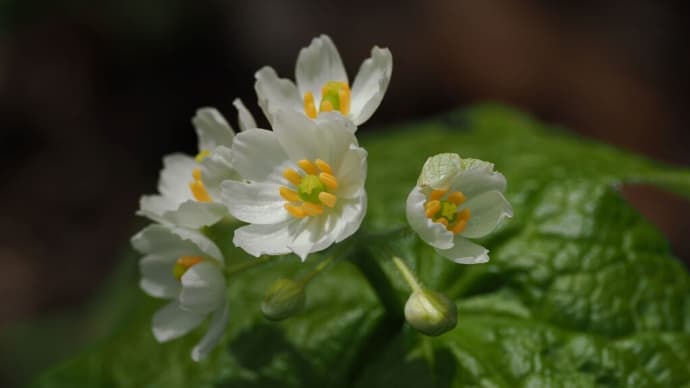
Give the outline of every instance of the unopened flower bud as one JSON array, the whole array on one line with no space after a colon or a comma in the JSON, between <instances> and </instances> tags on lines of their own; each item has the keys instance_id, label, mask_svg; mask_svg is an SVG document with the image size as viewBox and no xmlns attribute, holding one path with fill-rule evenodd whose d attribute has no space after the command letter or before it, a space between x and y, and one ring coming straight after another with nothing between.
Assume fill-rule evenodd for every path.
<instances>
[{"instance_id":1,"label":"unopened flower bud","mask_svg":"<svg viewBox=\"0 0 690 388\"><path fill-rule=\"evenodd\" d=\"M263 313L266 318L275 321L287 318L299 312L303 309L305 302L305 295L304 288L302 284L293 280L285 278L281 278L272 285L264 297L261 307Z\"/></svg>"},{"instance_id":2,"label":"unopened flower bud","mask_svg":"<svg viewBox=\"0 0 690 388\"><path fill-rule=\"evenodd\" d=\"M408 323L417 330L424 334L431 336L438 336L454 328L457 322L457 310L455 304L444 295L440 293L429 290L420 290L412 293L405 305L405 316Z\"/></svg>"}]
</instances>

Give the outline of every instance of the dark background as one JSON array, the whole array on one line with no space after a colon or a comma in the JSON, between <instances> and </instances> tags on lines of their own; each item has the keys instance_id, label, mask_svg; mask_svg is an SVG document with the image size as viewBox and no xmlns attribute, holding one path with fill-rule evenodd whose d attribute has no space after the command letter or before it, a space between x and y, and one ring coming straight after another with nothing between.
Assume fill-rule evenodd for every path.
<instances>
[{"instance_id":1,"label":"dark background","mask_svg":"<svg viewBox=\"0 0 690 388\"><path fill-rule=\"evenodd\" d=\"M99 2L0 0L0 255L0 329L80 308L94 294L126 249L129 237L144 223L133 216L140 194L154 192L162 155L179 150L193 153L197 143L189 120L198 106L216 105L234 123L233 99L240 96L258 118L260 114L253 89L253 73L263 65L272 65L282 77L293 78L297 51L320 33L328 33L338 46L351 78L373 45L388 46L394 54L394 72L387 96L364 130L426 117L479 101L492 100L510 103L548 121L562 124L581 134L670 163L690 165L688 122L690 52L687 9L684 1L582 1L574 2L499 0L434 1L258 1L108 0ZM675 253L686 261L690 259L690 205L679 198L645 187L626 187L623 193L670 237Z\"/></svg>"}]
</instances>

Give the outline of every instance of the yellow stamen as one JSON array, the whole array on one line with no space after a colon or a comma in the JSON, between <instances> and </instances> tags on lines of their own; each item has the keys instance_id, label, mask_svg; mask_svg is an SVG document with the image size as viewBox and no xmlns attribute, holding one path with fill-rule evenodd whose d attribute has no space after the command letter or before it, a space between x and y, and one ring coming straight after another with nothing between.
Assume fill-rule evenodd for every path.
<instances>
[{"instance_id":1,"label":"yellow stamen","mask_svg":"<svg viewBox=\"0 0 690 388\"><path fill-rule=\"evenodd\" d=\"M448 225L448 220L446 218L442 217L440 217L440 218L436 220L436 222L442 224L447 227Z\"/></svg>"},{"instance_id":2,"label":"yellow stamen","mask_svg":"<svg viewBox=\"0 0 690 388\"><path fill-rule=\"evenodd\" d=\"M284 170L283 175L287 180L296 186L298 186L301 182L302 177L294 170L290 168L288 168Z\"/></svg>"},{"instance_id":3,"label":"yellow stamen","mask_svg":"<svg viewBox=\"0 0 690 388\"><path fill-rule=\"evenodd\" d=\"M303 202L302 207L303 211L305 212L307 216L319 215L323 213L323 209L320 205L308 202Z\"/></svg>"},{"instance_id":4,"label":"yellow stamen","mask_svg":"<svg viewBox=\"0 0 690 388\"><path fill-rule=\"evenodd\" d=\"M202 150L195 156L195 160L197 163L201 163L206 157L210 155L210 151L205 149L203 150Z\"/></svg>"},{"instance_id":5,"label":"yellow stamen","mask_svg":"<svg viewBox=\"0 0 690 388\"><path fill-rule=\"evenodd\" d=\"M319 178L322 183L327 186L330 190L334 190L338 187L338 183L336 178L332 174L324 172L323 172L319 174Z\"/></svg>"},{"instance_id":6,"label":"yellow stamen","mask_svg":"<svg viewBox=\"0 0 690 388\"><path fill-rule=\"evenodd\" d=\"M304 96L304 106L305 112L307 116L313 119L317 117L317 113L315 105L314 100L313 94L311 92L307 92Z\"/></svg>"},{"instance_id":7,"label":"yellow stamen","mask_svg":"<svg viewBox=\"0 0 690 388\"><path fill-rule=\"evenodd\" d=\"M439 200L433 200L428 202L425 206L426 210L426 214L427 218L432 218L441 208L441 204Z\"/></svg>"},{"instance_id":8,"label":"yellow stamen","mask_svg":"<svg viewBox=\"0 0 690 388\"><path fill-rule=\"evenodd\" d=\"M350 103L351 99L349 86L345 83L341 83L341 87L338 91L339 102L340 106L339 105L339 110L343 115L347 115L350 110Z\"/></svg>"},{"instance_id":9,"label":"yellow stamen","mask_svg":"<svg viewBox=\"0 0 690 388\"><path fill-rule=\"evenodd\" d=\"M298 166L308 174L313 175L317 175L318 171L315 165L311 162L309 160L303 159L304 160L300 160L297 162Z\"/></svg>"},{"instance_id":10,"label":"yellow stamen","mask_svg":"<svg viewBox=\"0 0 690 388\"><path fill-rule=\"evenodd\" d=\"M325 172L331 174L332 174L332 170L330 165L326 162L320 159L316 159L315 162L316 166L323 172Z\"/></svg>"},{"instance_id":11,"label":"yellow stamen","mask_svg":"<svg viewBox=\"0 0 690 388\"><path fill-rule=\"evenodd\" d=\"M456 191L449 195L447 199L451 202L457 205L459 205L465 202L466 198L464 194L462 192L458 192Z\"/></svg>"},{"instance_id":12,"label":"yellow stamen","mask_svg":"<svg viewBox=\"0 0 690 388\"><path fill-rule=\"evenodd\" d=\"M189 187L195 199L200 202L211 202L212 200L205 187L203 183L199 179L189 183Z\"/></svg>"},{"instance_id":13,"label":"yellow stamen","mask_svg":"<svg viewBox=\"0 0 690 388\"><path fill-rule=\"evenodd\" d=\"M188 269L202 261L203 261L203 258L198 256L181 256L176 262L173 268L173 274L175 278L179 281L184 274Z\"/></svg>"},{"instance_id":14,"label":"yellow stamen","mask_svg":"<svg viewBox=\"0 0 690 388\"><path fill-rule=\"evenodd\" d=\"M299 196L297 192L288 188L289 187L281 186L279 190L281 197L290 202L295 202L300 200Z\"/></svg>"},{"instance_id":15,"label":"yellow stamen","mask_svg":"<svg viewBox=\"0 0 690 388\"><path fill-rule=\"evenodd\" d=\"M200 168L194 168L192 171L192 177L193 177L195 181L201 181L202 179L202 172Z\"/></svg>"},{"instance_id":16,"label":"yellow stamen","mask_svg":"<svg viewBox=\"0 0 690 388\"><path fill-rule=\"evenodd\" d=\"M447 189L443 190L444 189L436 189L431 192L430 197L431 200L438 200L442 198L448 191Z\"/></svg>"},{"instance_id":17,"label":"yellow stamen","mask_svg":"<svg viewBox=\"0 0 690 388\"><path fill-rule=\"evenodd\" d=\"M455 235L462 233L465 229L467 225L467 220L465 219L459 219L449 230Z\"/></svg>"},{"instance_id":18,"label":"yellow stamen","mask_svg":"<svg viewBox=\"0 0 690 388\"><path fill-rule=\"evenodd\" d=\"M333 106L331 102L327 100L323 100L321 103L319 111L322 112L329 112L333 111Z\"/></svg>"},{"instance_id":19,"label":"yellow stamen","mask_svg":"<svg viewBox=\"0 0 690 388\"><path fill-rule=\"evenodd\" d=\"M306 216L305 210L301 207L296 206L291 204L285 204L284 207L293 217L298 218L302 218Z\"/></svg>"},{"instance_id":20,"label":"yellow stamen","mask_svg":"<svg viewBox=\"0 0 690 388\"><path fill-rule=\"evenodd\" d=\"M319 199L322 203L330 208L332 208L336 205L337 198L336 196L330 193L326 192L321 192L318 197Z\"/></svg>"},{"instance_id":21,"label":"yellow stamen","mask_svg":"<svg viewBox=\"0 0 690 388\"><path fill-rule=\"evenodd\" d=\"M470 209L468 208L464 208L463 210L458 213L458 217L460 220L464 220L466 221L470 219L471 215Z\"/></svg>"}]
</instances>

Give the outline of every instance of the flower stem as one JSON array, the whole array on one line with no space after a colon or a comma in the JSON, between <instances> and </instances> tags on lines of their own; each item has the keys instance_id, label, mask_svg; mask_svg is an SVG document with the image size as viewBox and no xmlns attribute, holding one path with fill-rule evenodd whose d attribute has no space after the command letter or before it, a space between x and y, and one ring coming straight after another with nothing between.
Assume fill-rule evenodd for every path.
<instances>
[{"instance_id":1,"label":"flower stem","mask_svg":"<svg viewBox=\"0 0 690 388\"><path fill-rule=\"evenodd\" d=\"M336 256L335 255L331 255L324 259L315 267L313 271L308 274L302 279L298 281L302 286L305 286L312 280L321 272L326 268L332 263Z\"/></svg>"},{"instance_id":2,"label":"flower stem","mask_svg":"<svg viewBox=\"0 0 690 388\"><path fill-rule=\"evenodd\" d=\"M422 287L416 279L409 267L405 264L403 260L396 256L395 255L392 259L394 263L413 292L421 292L423 291Z\"/></svg>"},{"instance_id":3,"label":"flower stem","mask_svg":"<svg viewBox=\"0 0 690 388\"><path fill-rule=\"evenodd\" d=\"M224 269L225 274L229 276L256 266L258 266L267 263L271 258L271 256L262 256L254 260L249 260L242 263L231 266Z\"/></svg>"}]
</instances>

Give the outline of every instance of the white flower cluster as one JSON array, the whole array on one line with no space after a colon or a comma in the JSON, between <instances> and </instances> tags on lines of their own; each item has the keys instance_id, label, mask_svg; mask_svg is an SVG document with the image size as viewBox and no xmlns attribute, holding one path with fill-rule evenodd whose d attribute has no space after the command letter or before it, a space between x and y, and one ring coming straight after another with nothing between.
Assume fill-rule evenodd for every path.
<instances>
[{"instance_id":1,"label":"white flower cluster","mask_svg":"<svg viewBox=\"0 0 690 388\"><path fill-rule=\"evenodd\" d=\"M338 51L328 36L321 35L300 51L296 65L296 83L279 77L271 67L264 67L256 73L255 88L260 106L271 126L271 130L257 128L256 121L240 100L235 100L240 130L237 134L215 108L200 108L191 120L199 138L197 155L172 154L164 157L157 195L142 196L138 213L155 222L132 238L132 245L145 256L140 260L141 288L151 296L171 300L153 318L153 334L158 341L163 342L183 336L210 318L206 334L191 352L195 361L203 359L220 340L228 322L229 312L226 284L225 258L218 246L203 233L204 228L228 217L247 223L234 231L233 243L253 256L294 254L305 260L309 254L320 251L351 236L360 227L367 208L365 185L368 153L359 145L355 134L358 126L368 120L381 102L389 83L392 70L392 55L387 48L374 47L369 58L363 61L351 87ZM431 157L424 168L420 181L408 198L407 211L411 227L441 254L462 264L488 261L487 250L465 239L480 237L490 232L511 210L501 193L505 188L505 179L489 163L473 160L462 160L456 155L439 164Z\"/></svg>"}]
</instances>

